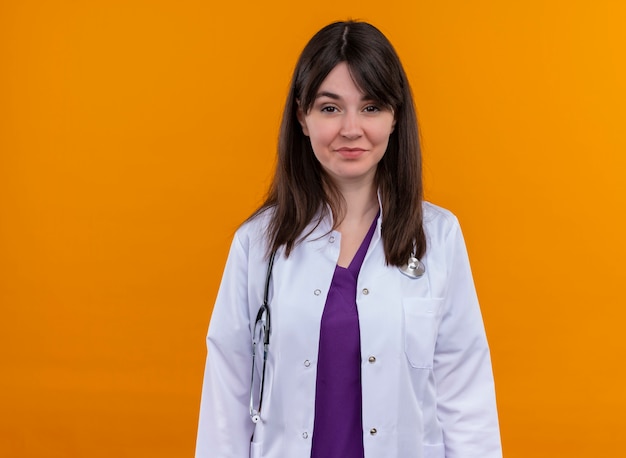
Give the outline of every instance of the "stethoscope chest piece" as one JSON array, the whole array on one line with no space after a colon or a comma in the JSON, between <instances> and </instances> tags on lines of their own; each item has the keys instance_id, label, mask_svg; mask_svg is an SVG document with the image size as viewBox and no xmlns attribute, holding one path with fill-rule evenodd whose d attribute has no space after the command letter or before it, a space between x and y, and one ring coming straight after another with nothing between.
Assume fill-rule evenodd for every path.
<instances>
[{"instance_id":1,"label":"stethoscope chest piece","mask_svg":"<svg viewBox=\"0 0 626 458\"><path fill-rule=\"evenodd\" d=\"M418 259L412 255L405 266L399 267L400 272L406 276L413 279L420 278L424 274L426 269L423 263Z\"/></svg>"}]
</instances>

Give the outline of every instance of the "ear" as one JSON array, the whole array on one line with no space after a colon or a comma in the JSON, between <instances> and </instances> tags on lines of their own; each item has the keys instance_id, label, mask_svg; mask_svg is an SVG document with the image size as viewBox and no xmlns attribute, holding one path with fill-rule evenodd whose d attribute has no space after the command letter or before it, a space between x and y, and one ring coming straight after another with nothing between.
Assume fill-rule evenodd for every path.
<instances>
[{"instance_id":1,"label":"ear","mask_svg":"<svg viewBox=\"0 0 626 458\"><path fill-rule=\"evenodd\" d=\"M309 133L308 128L306 124L305 114L301 108L299 100L297 102L297 113L296 111L297 118L302 128L304 135L308 137Z\"/></svg>"}]
</instances>

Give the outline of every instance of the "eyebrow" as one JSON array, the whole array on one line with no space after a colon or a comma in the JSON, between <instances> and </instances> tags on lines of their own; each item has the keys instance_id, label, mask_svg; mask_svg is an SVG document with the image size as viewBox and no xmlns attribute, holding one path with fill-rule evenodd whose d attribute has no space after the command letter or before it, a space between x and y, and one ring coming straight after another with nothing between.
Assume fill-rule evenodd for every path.
<instances>
[{"instance_id":1,"label":"eyebrow","mask_svg":"<svg viewBox=\"0 0 626 458\"><path fill-rule=\"evenodd\" d=\"M334 93L325 91L323 91L316 94L315 99L317 99L323 97L327 97L334 100L340 100L341 98L340 96ZM365 95L360 99L363 101L372 101L375 99L369 96Z\"/></svg>"},{"instance_id":2,"label":"eyebrow","mask_svg":"<svg viewBox=\"0 0 626 458\"><path fill-rule=\"evenodd\" d=\"M335 100L339 100L341 97L338 95L330 92L324 91L316 94L315 99L317 99L323 97L327 97Z\"/></svg>"}]
</instances>

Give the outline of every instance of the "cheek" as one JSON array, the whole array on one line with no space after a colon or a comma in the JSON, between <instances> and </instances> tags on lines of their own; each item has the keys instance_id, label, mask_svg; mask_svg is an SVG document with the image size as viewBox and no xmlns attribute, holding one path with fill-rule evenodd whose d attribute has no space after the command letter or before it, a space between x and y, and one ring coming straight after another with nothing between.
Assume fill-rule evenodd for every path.
<instances>
[{"instance_id":1,"label":"cheek","mask_svg":"<svg viewBox=\"0 0 626 458\"><path fill-rule=\"evenodd\" d=\"M313 147L317 146L319 147L328 146L336 136L331 127L327 125L314 125L309 127L309 136L311 143Z\"/></svg>"},{"instance_id":2,"label":"cheek","mask_svg":"<svg viewBox=\"0 0 626 458\"><path fill-rule=\"evenodd\" d=\"M377 119L366 127L368 136L370 141L374 144L379 145L377 144L387 143L394 129L394 125L393 118L391 116L380 119Z\"/></svg>"},{"instance_id":3,"label":"cheek","mask_svg":"<svg viewBox=\"0 0 626 458\"><path fill-rule=\"evenodd\" d=\"M373 143L382 147L383 145L386 149L386 147L389 141L390 137L392 133L392 129L388 129L381 129L374 134L372 135L371 139Z\"/></svg>"}]
</instances>

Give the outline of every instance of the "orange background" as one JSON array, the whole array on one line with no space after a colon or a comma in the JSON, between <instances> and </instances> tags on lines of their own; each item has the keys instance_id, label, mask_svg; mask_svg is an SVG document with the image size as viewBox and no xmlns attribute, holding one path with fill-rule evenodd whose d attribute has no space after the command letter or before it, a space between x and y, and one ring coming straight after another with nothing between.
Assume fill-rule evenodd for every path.
<instances>
[{"instance_id":1,"label":"orange background","mask_svg":"<svg viewBox=\"0 0 626 458\"><path fill-rule=\"evenodd\" d=\"M428 199L455 211L464 226L493 355L506 457L624 457L623 434L626 405L625 349L626 220L626 110L626 7L623 1L377 1L257 2L157 1L153 0L39 1L0 2L0 457L192 457L205 351L204 337L230 239L238 223L260 202L271 174L280 112L296 57L310 36L326 23L349 17L367 19L381 28L394 43L410 75L421 120Z\"/></svg>"}]
</instances>

